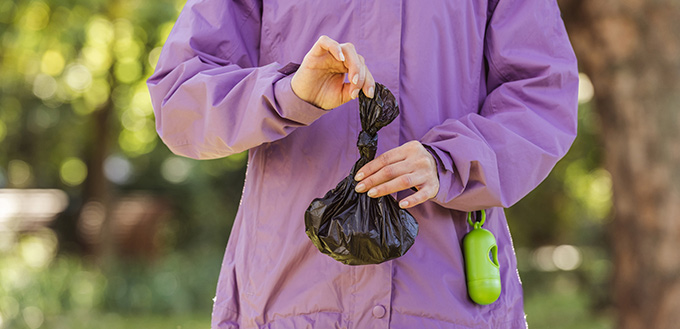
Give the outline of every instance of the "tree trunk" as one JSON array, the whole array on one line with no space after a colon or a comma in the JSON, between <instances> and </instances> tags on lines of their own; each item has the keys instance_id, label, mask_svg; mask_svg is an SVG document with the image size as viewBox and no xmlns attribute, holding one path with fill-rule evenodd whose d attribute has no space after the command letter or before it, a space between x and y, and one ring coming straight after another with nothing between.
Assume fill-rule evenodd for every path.
<instances>
[{"instance_id":1,"label":"tree trunk","mask_svg":"<svg viewBox=\"0 0 680 329\"><path fill-rule=\"evenodd\" d=\"M88 174L84 183L83 194L83 201L78 225L80 238L86 253L94 259L100 261L111 252L112 248L109 226L109 220L111 201L111 187L104 171L104 164L109 152L113 104L110 99L91 115L90 139L87 144L86 151L86 162L88 170Z\"/></svg>"},{"instance_id":2,"label":"tree trunk","mask_svg":"<svg viewBox=\"0 0 680 329\"><path fill-rule=\"evenodd\" d=\"M582 70L591 78L595 91L595 107L599 115L605 154L605 166L612 175L614 199L613 220L610 229L614 260L613 297L618 316L618 329L648 328L663 329L678 328L680 322L680 184L680 0L643 1L639 0L561 0L560 3L566 24Z\"/></svg>"}]
</instances>

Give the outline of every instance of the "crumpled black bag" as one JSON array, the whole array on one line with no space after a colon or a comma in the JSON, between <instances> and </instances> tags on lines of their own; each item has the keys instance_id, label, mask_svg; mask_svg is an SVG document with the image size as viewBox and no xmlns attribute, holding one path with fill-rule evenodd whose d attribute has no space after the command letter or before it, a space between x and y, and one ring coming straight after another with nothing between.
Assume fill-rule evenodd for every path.
<instances>
[{"instance_id":1,"label":"crumpled black bag","mask_svg":"<svg viewBox=\"0 0 680 329\"><path fill-rule=\"evenodd\" d=\"M306 232L313 243L321 252L328 255L338 261L350 265L377 264L404 255L413 244L418 231L417 221L409 212L399 207L395 199L390 195L372 199L365 193L355 193L356 182L353 177L362 166L374 159L377 147L377 131L391 122L400 114L394 95L383 85L376 83L374 99L370 99L360 92L359 98L362 129L357 144L361 157L354 165L349 175L323 197L313 200L305 213Z\"/></svg>"}]
</instances>

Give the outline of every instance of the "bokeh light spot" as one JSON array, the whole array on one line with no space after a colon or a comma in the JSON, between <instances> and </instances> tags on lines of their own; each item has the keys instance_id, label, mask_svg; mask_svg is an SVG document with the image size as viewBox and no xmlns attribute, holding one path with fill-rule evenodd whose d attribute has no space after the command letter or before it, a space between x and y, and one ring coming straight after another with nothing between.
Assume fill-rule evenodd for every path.
<instances>
[{"instance_id":1,"label":"bokeh light spot","mask_svg":"<svg viewBox=\"0 0 680 329\"><path fill-rule=\"evenodd\" d=\"M29 30L38 31L43 29L49 24L50 9L48 5L43 2L39 1L33 1L28 7L23 17L23 26Z\"/></svg>"},{"instance_id":2,"label":"bokeh light spot","mask_svg":"<svg viewBox=\"0 0 680 329\"><path fill-rule=\"evenodd\" d=\"M106 218L106 209L102 203L97 201L89 201L82 208L77 224L78 231L83 240L90 245L97 245L100 241L101 231Z\"/></svg>"},{"instance_id":3,"label":"bokeh light spot","mask_svg":"<svg viewBox=\"0 0 680 329\"><path fill-rule=\"evenodd\" d=\"M84 181L87 176L87 167L83 161L75 157L71 157L66 159L61 165L60 172L60 176L63 183L70 186L76 186L80 184Z\"/></svg>"},{"instance_id":4,"label":"bokeh light spot","mask_svg":"<svg viewBox=\"0 0 680 329\"><path fill-rule=\"evenodd\" d=\"M51 76L46 74L38 74L34 80L33 85L33 94L37 97L43 100L49 99L54 96L57 91L57 83L55 79Z\"/></svg>"},{"instance_id":5,"label":"bokeh light spot","mask_svg":"<svg viewBox=\"0 0 680 329\"><path fill-rule=\"evenodd\" d=\"M555 248L554 246L542 246L535 250L533 254L532 262L535 267L541 271L548 272L556 271L557 269L554 263L553 259L553 255Z\"/></svg>"},{"instance_id":6,"label":"bokeh light spot","mask_svg":"<svg viewBox=\"0 0 680 329\"><path fill-rule=\"evenodd\" d=\"M579 73L579 81L578 96L578 100L579 104L587 103L587 102L591 101L594 96L594 89L593 85L591 81L587 75L583 73Z\"/></svg>"},{"instance_id":7,"label":"bokeh light spot","mask_svg":"<svg viewBox=\"0 0 680 329\"><path fill-rule=\"evenodd\" d=\"M109 45L114 38L115 34L113 25L110 21L105 18L101 16L95 16L89 21L87 29L87 42L92 44L101 46L105 46Z\"/></svg>"},{"instance_id":8,"label":"bokeh light spot","mask_svg":"<svg viewBox=\"0 0 680 329\"><path fill-rule=\"evenodd\" d=\"M114 47L114 52L117 58L122 61L130 60L134 61L138 58L142 51L142 46L132 38L123 38L116 41Z\"/></svg>"},{"instance_id":9,"label":"bokeh light spot","mask_svg":"<svg viewBox=\"0 0 680 329\"><path fill-rule=\"evenodd\" d=\"M30 329L36 329L43 325L44 319L44 315L41 309L37 307L33 306L29 306L24 308L22 312L23 317L26 324Z\"/></svg>"},{"instance_id":10,"label":"bokeh light spot","mask_svg":"<svg viewBox=\"0 0 680 329\"><path fill-rule=\"evenodd\" d=\"M132 174L132 165L129 160L124 157L117 155L111 155L105 160L104 167L104 173L108 180L117 184L123 184L127 182L130 178Z\"/></svg>"},{"instance_id":11,"label":"bokeh light spot","mask_svg":"<svg viewBox=\"0 0 680 329\"><path fill-rule=\"evenodd\" d=\"M114 70L114 74L117 80L122 83L129 84L134 82L141 78L142 70L142 66L138 61L126 59L121 61L117 62Z\"/></svg>"},{"instance_id":12,"label":"bokeh light spot","mask_svg":"<svg viewBox=\"0 0 680 329\"><path fill-rule=\"evenodd\" d=\"M38 234L27 236L21 239L19 244L20 248L20 253L25 263L29 266L35 268L44 268L53 260L56 254L58 241L56 235L51 230L45 229Z\"/></svg>"},{"instance_id":13,"label":"bokeh light spot","mask_svg":"<svg viewBox=\"0 0 680 329\"><path fill-rule=\"evenodd\" d=\"M8 167L8 176L10 184L16 187L24 187L31 183L32 178L32 174L30 165L23 161L14 159L10 161Z\"/></svg>"},{"instance_id":14,"label":"bokeh light spot","mask_svg":"<svg viewBox=\"0 0 680 329\"><path fill-rule=\"evenodd\" d=\"M131 109L127 109L129 110L124 111L121 117L121 122L124 128L134 132L144 128L146 124L146 117L140 117L136 112Z\"/></svg>"},{"instance_id":15,"label":"bokeh light spot","mask_svg":"<svg viewBox=\"0 0 680 329\"><path fill-rule=\"evenodd\" d=\"M561 270L566 271L571 271L577 269L581 265L582 261L581 253L576 247L569 245L562 245L555 248L553 252L553 261L556 267Z\"/></svg>"},{"instance_id":16,"label":"bokeh light spot","mask_svg":"<svg viewBox=\"0 0 680 329\"><path fill-rule=\"evenodd\" d=\"M580 203L587 212L591 220L600 221L607 219L612 207L612 181L611 174L605 169L588 170L584 160L576 160L569 164L565 172L565 181L566 191L569 196Z\"/></svg>"},{"instance_id":17,"label":"bokeh light spot","mask_svg":"<svg viewBox=\"0 0 680 329\"><path fill-rule=\"evenodd\" d=\"M177 184L184 182L190 175L193 164L187 159L173 156L166 159L162 164L161 169L161 173L164 178L168 181L172 183Z\"/></svg>"},{"instance_id":18,"label":"bokeh light spot","mask_svg":"<svg viewBox=\"0 0 680 329\"><path fill-rule=\"evenodd\" d=\"M60 114L58 110L50 109L44 107L40 107L31 112L30 117L29 115L30 120L28 128L30 130L38 132L56 125L58 123Z\"/></svg>"},{"instance_id":19,"label":"bokeh light spot","mask_svg":"<svg viewBox=\"0 0 680 329\"><path fill-rule=\"evenodd\" d=\"M83 65L79 64L75 64L68 67L67 70L65 80L68 86L75 91L83 91L91 86L92 80L92 75L88 68Z\"/></svg>"},{"instance_id":20,"label":"bokeh light spot","mask_svg":"<svg viewBox=\"0 0 680 329\"><path fill-rule=\"evenodd\" d=\"M134 33L134 27L133 23L129 20L124 18L116 19L113 25L116 37L120 40L121 39L129 39L133 37Z\"/></svg>"},{"instance_id":21,"label":"bokeh light spot","mask_svg":"<svg viewBox=\"0 0 680 329\"><path fill-rule=\"evenodd\" d=\"M41 71L46 74L53 76L57 76L64 70L65 60L61 53L55 50L47 50L43 55L41 62Z\"/></svg>"},{"instance_id":22,"label":"bokeh light spot","mask_svg":"<svg viewBox=\"0 0 680 329\"><path fill-rule=\"evenodd\" d=\"M134 157L145 154L153 150L156 145L158 140L155 131L152 127L143 127L145 128L134 131L124 129L119 136L119 145L124 152L129 156Z\"/></svg>"},{"instance_id":23,"label":"bokeh light spot","mask_svg":"<svg viewBox=\"0 0 680 329\"><path fill-rule=\"evenodd\" d=\"M131 106L133 106L134 110L141 112L138 114L145 116L151 116L153 113L153 107L151 102L151 98L149 94L148 88L144 82L135 87L133 96L131 102Z\"/></svg>"},{"instance_id":24,"label":"bokeh light spot","mask_svg":"<svg viewBox=\"0 0 680 329\"><path fill-rule=\"evenodd\" d=\"M91 309L94 305L95 298L96 292L95 285L97 282L97 278L90 273L82 271L76 275L80 278L78 280L74 280L70 289L71 297L71 301L75 304L82 308L87 310Z\"/></svg>"},{"instance_id":25,"label":"bokeh light spot","mask_svg":"<svg viewBox=\"0 0 680 329\"><path fill-rule=\"evenodd\" d=\"M90 87L87 92L82 95L87 104L91 109L95 109L106 103L109 98L110 94L110 85L106 80L102 78L98 78L93 81Z\"/></svg>"},{"instance_id":26,"label":"bokeh light spot","mask_svg":"<svg viewBox=\"0 0 680 329\"><path fill-rule=\"evenodd\" d=\"M109 53L105 48L101 47L88 46L82 49L82 54L85 61L85 65L92 71L100 74L107 71L111 65L112 59Z\"/></svg>"}]
</instances>

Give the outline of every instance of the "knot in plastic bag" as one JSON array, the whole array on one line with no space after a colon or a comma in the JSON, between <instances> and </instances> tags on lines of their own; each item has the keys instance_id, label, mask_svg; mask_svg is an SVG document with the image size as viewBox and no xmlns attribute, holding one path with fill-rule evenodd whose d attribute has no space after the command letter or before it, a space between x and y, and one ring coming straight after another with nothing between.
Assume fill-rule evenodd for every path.
<instances>
[{"instance_id":1,"label":"knot in plastic bag","mask_svg":"<svg viewBox=\"0 0 680 329\"><path fill-rule=\"evenodd\" d=\"M359 136L357 144L361 158L354 167L351 174L356 174L356 171L360 169L360 167L367 163L374 158L376 153L377 147L377 143L378 139L377 134L371 135L365 131L362 131Z\"/></svg>"}]
</instances>

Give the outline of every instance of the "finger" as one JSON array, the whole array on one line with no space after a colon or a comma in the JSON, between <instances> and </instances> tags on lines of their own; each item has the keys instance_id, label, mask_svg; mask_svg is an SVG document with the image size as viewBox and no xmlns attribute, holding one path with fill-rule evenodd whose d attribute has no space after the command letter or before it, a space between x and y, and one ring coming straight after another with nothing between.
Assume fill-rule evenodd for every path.
<instances>
[{"instance_id":1,"label":"finger","mask_svg":"<svg viewBox=\"0 0 680 329\"><path fill-rule=\"evenodd\" d=\"M360 88L359 86L363 84L365 77L365 72L362 79L362 67L364 67L355 48L353 44L349 43L344 43L339 46L341 47L346 59L344 62L344 64L348 71L348 76L350 83L353 85L351 89L350 98L355 99L358 95Z\"/></svg>"},{"instance_id":2,"label":"finger","mask_svg":"<svg viewBox=\"0 0 680 329\"><path fill-rule=\"evenodd\" d=\"M400 208L405 209L413 207L435 197L436 195L436 190L432 187L428 186L419 190L415 193L401 200L399 203Z\"/></svg>"},{"instance_id":3,"label":"finger","mask_svg":"<svg viewBox=\"0 0 680 329\"><path fill-rule=\"evenodd\" d=\"M368 70L365 64L365 60L363 56L362 56L358 54L357 55L359 59L360 69L358 80L355 84L357 87L357 89L361 89L365 82Z\"/></svg>"},{"instance_id":4,"label":"finger","mask_svg":"<svg viewBox=\"0 0 680 329\"><path fill-rule=\"evenodd\" d=\"M361 70L361 74L359 80L357 84L357 88L362 90L367 97L371 98L374 96L368 94L374 92L374 87L375 81L374 83L373 77L365 63L365 59L362 55L358 55L362 65ZM371 86L373 88L371 91Z\"/></svg>"},{"instance_id":5,"label":"finger","mask_svg":"<svg viewBox=\"0 0 680 329\"><path fill-rule=\"evenodd\" d=\"M375 81L371 73L367 67L367 73L365 82L363 86L362 85L362 89L364 93L367 97L372 98L374 97L375 89Z\"/></svg>"},{"instance_id":6,"label":"finger","mask_svg":"<svg viewBox=\"0 0 680 329\"><path fill-rule=\"evenodd\" d=\"M399 146L384 153L377 157L360 168L355 176L355 180L360 181L372 175L379 170L384 167L396 162L402 161L406 158L407 154L404 150L404 146Z\"/></svg>"},{"instance_id":7,"label":"finger","mask_svg":"<svg viewBox=\"0 0 680 329\"><path fill-rule=\"evenodd\" d=\"M419 185L424 182L422 176L412 173L402 175L384 183L378 185L370 189L367 193L369 197L376 198L409 189L414 186Z\"/></svg>"},{"instance_id":8,"label":"finger","mask_svg":"<svg viewBox=\"0 0 680 329\"><path fill-rule=\"evenodd\" d=\"M343 53L343 50L338 42L323 34L317 41L312 49L314 49L313 55L322 56L326 53L330 53L335 59L343 63L346 59Z\"/></svg>"},{"instance_id":9,"label":"finger","mask_svg":"<svg viewBox=\"0 0 680 329\"><path fill-rule=\"evenodd\" d=\"M413 172L412 167L407 164L403 161L401 161L389 165L382 168L372 175L371 175L363 180L355 186L355 192L362 193L376 186L392 180L400 176L408 174Z\"/></svg>"}]
</instances>

